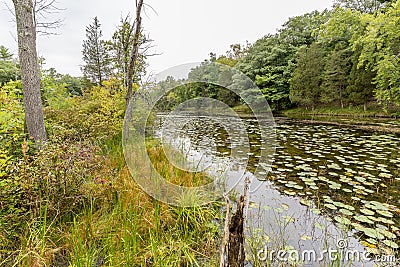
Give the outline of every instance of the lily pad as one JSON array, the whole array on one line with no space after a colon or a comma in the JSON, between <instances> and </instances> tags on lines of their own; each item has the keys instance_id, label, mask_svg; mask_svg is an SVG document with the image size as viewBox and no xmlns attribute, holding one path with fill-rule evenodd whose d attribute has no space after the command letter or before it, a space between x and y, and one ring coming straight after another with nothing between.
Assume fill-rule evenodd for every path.
<instances>
[{"instance_id":1,"label":"lily pad","mask_svg":"<svg viewBox=\"0 0 400 267\"><path fill-rule=\"evenodd\" d=\"M375 212L365 208L364 209L360 209L360 212L366 215L374 215L375 213Z\"/></svg>"},{"instance_id":2,"label":"lily pad","mask_svg":"<svg viewBox=\"0 0 400 267\"><path fill-rule=\"evenodd\" d=\"M385 237L376 230L371 228L364 228L363 230L364 234L372 238L377 239L384 239Z\"/></svg>"},{"instance_id":3,"label":"lily pad","mask_svg":"<svg viewBox=\"0 0 400 267\"><path fill-rule=\"evenodd\" d=\"M384 240L383 243L389 247L393 248L394 249L398 249L399 247L399 245L394 242L390 240Z\"/></svg>"},{"instance_id":4,"label":"lily pad","mask_svg":"<svg viewBox=\"0 0 400 267\"><path fill-rule=\"evenodd\" d=\"M371 224L374 224L374 222L367 217L363 215L358 215L360 216L355 216L354 219L360 222Z\"/></svg>"},{"instance_id":5,"label":"lily pad","mask_svg":"<svg viewBox=\"0 0 400 267\"><path fill-rule=\"evenodd\" d=\"M347 209L340 209L339 212L345 215L352 216L354 213Z\"/></svg>"},{"instance_id":6,"label":"lily pad","mask_svg":"<svg viewBox=\"0 0 400 267\"><path fill-rule=\"evenodd\" d=\"M350 220L344 217L338 216L336 216L334 217L335 221L339 222L339 223L344 225L348 225L352 222Z\"/></svg>"},{"instance_id":7,"label":"lily pad","mask_svg":"<svg viewBox=\"0 0 400 267\"><path fill-rule=\"evenodd\" d=\"M328 208L333 210L337 210L337 207L334 205L333 204L325 203L324 206Z\"/></svg>"},{"instance_id":8,"label":"lily pad","mask_svg":"<svg viewBox=\"0 0 400 267\"><path fill-rule=\"evenodd\" d=\"M384 210L376 210L376 212L383 216L391 218L393 217L393 214L391 212Z\"/></svg>"}]
</instances>

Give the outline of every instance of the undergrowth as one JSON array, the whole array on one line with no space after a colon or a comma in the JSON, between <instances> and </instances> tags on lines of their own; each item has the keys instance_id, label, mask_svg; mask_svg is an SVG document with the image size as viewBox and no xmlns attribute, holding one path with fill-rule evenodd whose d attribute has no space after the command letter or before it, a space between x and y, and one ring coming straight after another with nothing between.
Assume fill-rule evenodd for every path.
<instances>
[{"instance_id":1,"label":"undergrowth","mask_svg":"<svg viewBox=\"0 0 400 267\"><path fill-rule=\"evenodd\" d=\"M124 99L122 90L116 90L114 86L93 88L79 96L63 98L49 98L45 113L46 126L49 136L49 143L41 150L37 150L23 131L23 112L21 100L9 90L1 89L2 108L0 113L2 132L0 156L0 266L215 266L218 261L218 250L219 228L216 222L219 218L220 205L216 203L190 208L169 206L151 198L135 183L125 163L121 142L121 132L124 113ZM178 171L170 165L160 144L155 140L148 142L148 152L153 164L175 183L194 185L205 183L206 176Z\"/></svg>"}]
</instances>

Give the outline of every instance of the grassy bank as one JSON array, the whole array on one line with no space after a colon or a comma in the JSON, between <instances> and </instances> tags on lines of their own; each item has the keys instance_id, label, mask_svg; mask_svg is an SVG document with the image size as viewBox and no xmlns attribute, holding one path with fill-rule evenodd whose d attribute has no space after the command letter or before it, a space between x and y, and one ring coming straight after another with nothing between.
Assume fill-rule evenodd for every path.
<instances>
[{"instance_id":1,"label":"grassy bank","mask_svg":"<svg viewBox=\"0 0 400 267\"><path fill-rule=\"evenodd\" d=\"M219 220L220 205L216 203L198 207L186 208L168 206L150 197L137 186L127 168L121 145L121 132L124 107L124 99L121 92L116 92L106 88L96 88L82 96L60 100L54 99L45 111L49 138L49 142L44 149L38 151L23 133L23 125L17 125L18 133L11 142L2 145L0 180L0 266L216 266L219 259L219 227L215 220ZM178 171L172 167L163 153L163 149L157 140L149 140L148 145L148 153L154 165L160 170L174 183L201 184L206 177Z\"/></svg>"}]
</instances>

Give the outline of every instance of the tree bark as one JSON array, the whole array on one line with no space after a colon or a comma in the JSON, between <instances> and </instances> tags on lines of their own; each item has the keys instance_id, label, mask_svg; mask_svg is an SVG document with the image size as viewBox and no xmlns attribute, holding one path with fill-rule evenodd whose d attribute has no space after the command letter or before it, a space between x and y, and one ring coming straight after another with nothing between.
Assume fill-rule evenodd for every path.
<instances>
[{"instance_id":1,"label":"tree bark","mask_svg":"<svg viewBox=\"0 0 400 267\"><path fill-rule=\"evenodd\" d=\"M220 267L245 267L245 225L247 217L247 213L249 198L250 179L246 176L245 181L244 194L240 196L237 205L237 210L230 219L230 204L229 197L225 196L227 204L227 209L225 221L224 234L222 245L221 255L220 262Z\"/></svg>"},{"instance_id":2,"label":"tree bark","mask_svg":"<svg viewBox=\"0 0 400 267\"><path fill-rule=\"evenodd\" d=\"M143 0L139 0L136 9L136 19L135 23L136 25L133 43L133 47L131 53L130 61L128 69L128 74L127 79L128 89L126 99L127 107L129 103L133 96L133 79L134 71L136 64L138 56L139 42L141 31L141 12L143 4Z\"/></svg>"},{"instance_id":3,"label":"tree bark","mask_svg":"<svg viewBox=\"0 0 400 267\"><path fill-rule=\"evenodd\" d=\"M17 25L18 39L18 44L21 78L22 82L26 124L29 136L33 138L37 144L41 144L47 141L47 137L44 123L43 110L40 88L40 79L39 66L36 47L36 25L34 17L33 0L13 0L15 11Z\"/></svg>"}]
</instances>

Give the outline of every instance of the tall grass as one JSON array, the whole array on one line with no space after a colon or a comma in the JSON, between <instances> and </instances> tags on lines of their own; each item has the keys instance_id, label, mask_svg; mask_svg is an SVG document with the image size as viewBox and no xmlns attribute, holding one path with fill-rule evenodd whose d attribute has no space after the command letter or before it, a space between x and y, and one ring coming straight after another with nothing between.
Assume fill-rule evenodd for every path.
<instances>
[{"instance_id":1,"label":"tall grass","mask_svg":"<svg viewBox=\"0 0 400 267\"><path fill-rule=\"evenodd\" d=\"M150 197L138 187L125 164L121 143L121 137L117 136L101 144L102 152L106 158L102 173L116 174L116 177L104 177L105 183L96 185L95 190L88 190L81 210L73 216L73 220L50 218L47 213L48 206L44 204L40 208L39 216L26 225L25 230L20 236L21 242L18 250L8 257L0 260L0 266L207 266L217 266L219 246L219 228L215 221L219 216L220 205L216 203L198 207L188 208L175 207L164 204ZM204 183L205 175L187 173L176 169L168 162L161 146L157 141L151 141L147 151L154 165L175 183L193 186ZM92 187L93 181L87 181ZM94 191L102 191L100 195ZM109 172L110 167L115 172Z\"/></svg>"}]
</instances>

